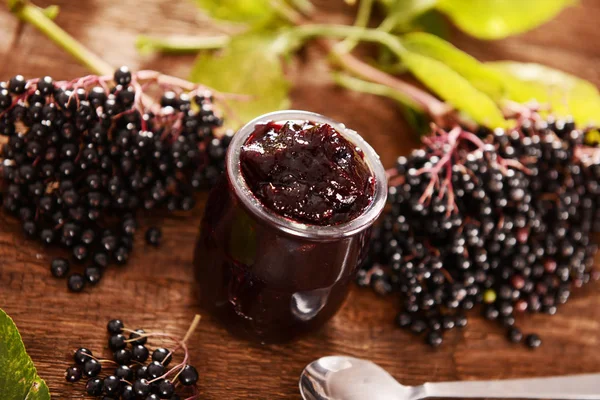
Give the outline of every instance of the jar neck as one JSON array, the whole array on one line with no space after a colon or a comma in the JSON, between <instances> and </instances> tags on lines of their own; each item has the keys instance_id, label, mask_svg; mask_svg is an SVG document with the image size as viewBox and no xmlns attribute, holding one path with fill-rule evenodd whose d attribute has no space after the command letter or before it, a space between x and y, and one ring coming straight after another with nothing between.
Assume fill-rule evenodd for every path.
<instances>
[{"instance_id":1,"label":"jar neck","mask_svg":"<svg viewBox=\"0 0 600 400\"><path fill-rule=\"evenodd\" d=\"M229 146L226 158L226 174L231 187L235 195L247 210L260 220L286 234L310 240L328 241L353 236L371 226L381 213L385 205L387 194L387 182L384 168L376 152L357 132L347 129L344 125L322 115L305 111L288 110L270 113L259 117L248 123L237 132ZM362 151L367 165L372 175L375 179L373 198L370 203L360 215L350 221L336 225L320 226L301 223L282 216L267 207L256 197L247 184L242 173L240 163L240 156L243 145L258 125L270 122L284 122L286 121L308 121L323 124L329 124L334 128L346 139Z\"/></svg>"}]
</instances>

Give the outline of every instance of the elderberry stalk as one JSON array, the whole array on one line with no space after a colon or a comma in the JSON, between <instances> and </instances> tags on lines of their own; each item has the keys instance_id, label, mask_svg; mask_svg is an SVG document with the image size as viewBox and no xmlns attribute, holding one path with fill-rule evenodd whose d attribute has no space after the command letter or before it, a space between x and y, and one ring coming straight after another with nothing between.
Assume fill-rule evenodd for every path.
<instances>
[{"instance_id":1,"label":"elderberry stalk","mask_svg":"<svg viewBox=\"0 0 600 400\"><path fill-rule=\"evenodd\" d=\"M552 315L569 299L572 291L600 277L593 263L597 247L592 241L594 232L600 231L600 151L583 145L583 133L570 121L543 120L535 111L524 109L515 115L517 126L509 131L481 129L473 133L460 126L447 130L435 127L431 135L423 138L425 146L398 160L396 167L390 174L389 208L375 232L369 255L358 276L359 285L369 285L379 294L400 293L402 308L396 319L398 325L424 337L431 346L441 346L444 332L467 324L465 313L479 305L485 318L496 321L507 330L507 338L514 343L524 341L529 348L539 347L541 340L535 333L525 336L514 323L518 314L540 312Z\"/></svg>"},{"instance_id":2,"label":"elderberry stalk","mask_svg":"<svg viewBox=\"0 0 600 400\"><path fill-rule=\"evenodd\" d=\"M231 133L217 134L222 121L214 112L213 93L201 86L151 71L141 71L133 75L125 66L109 76L90 75L70 81L54 81L49 77L26 80L20 75L0 84L0 193L3 207L7 212L21 220L25 235L49 245L59 245L71 253L72 264L66 259L54 260L50 269L55 277L67 277L69 289L77 292L100 281L105 269L111 264L125 265L133 248L133 237L138 226L137 217L140 211L165 209L170 212L191 210L195 205L194 192L211 187L223 169L225 152L231 137ZM151 244L158 245L160 231L153 229L147 235ZM147 94L153 88L162 91L158 102L154 102Z\"/></svg>"}]
</instances>

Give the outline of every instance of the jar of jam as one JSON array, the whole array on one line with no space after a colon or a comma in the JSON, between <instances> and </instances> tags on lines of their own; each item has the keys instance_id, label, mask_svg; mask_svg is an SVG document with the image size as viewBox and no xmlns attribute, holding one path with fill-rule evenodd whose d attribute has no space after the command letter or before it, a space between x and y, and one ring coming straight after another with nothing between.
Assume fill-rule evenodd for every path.
<instances>
[{"instance_id":1,"label":"jar of jam","mask_svg":"<svg viewBox=\"0 0 600 400\"><path fill-rule=\"evenodd\" d=\"M202 305L225 324L231 332L263 343L284 342L321 326L337 312L343 303L358 266L366 254L370 228L382 211L386 201L387 187L385 172L377 154L357 133L324 116L304 111L281 111L264 115L247 124L236 133L229 147L226 158L226 172L210 193L197 244L194 262Z\"/></svg>"}]
</instances>

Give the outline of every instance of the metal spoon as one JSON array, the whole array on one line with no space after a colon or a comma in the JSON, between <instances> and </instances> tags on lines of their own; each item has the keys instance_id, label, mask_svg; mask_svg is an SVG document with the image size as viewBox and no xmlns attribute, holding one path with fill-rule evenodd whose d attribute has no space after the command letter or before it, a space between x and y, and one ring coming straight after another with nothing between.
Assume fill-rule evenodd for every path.
<instances>
[{"instance_id":1,"label":"metal spoon","mask_svg":"<svg viewBox=\"0 0 600 400\"><path fill-rule=\"evenodd\" d=\"M344 356L332 356L321 358L309 364L302 373L299 384L303 400L414 400L433 397L440 398L497 398L546 399L563 399L600 400L600 374L592 374L530 379L428 383L416 387L403 386L381 367L370 361Z\"/></svg>"}]
</instances>

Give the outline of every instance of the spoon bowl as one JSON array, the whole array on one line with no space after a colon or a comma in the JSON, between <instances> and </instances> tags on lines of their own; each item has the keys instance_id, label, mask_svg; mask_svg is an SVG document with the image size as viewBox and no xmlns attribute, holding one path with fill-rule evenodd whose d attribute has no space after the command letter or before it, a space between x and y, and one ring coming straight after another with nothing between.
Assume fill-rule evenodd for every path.
<instances>
[{"instance_id":1,"label":"spoon bowl","mask_svg":"<svg viewBox=\"0 0 600 400\"><path fill-rule=\"evenodd\" d=\"M561 399L600 400L600 374L593 374L540 378L507 380L428 383L413 387L401 385L385 370L371 361L345 356L331 356L321 358L309 364L302 373L299 382L300 392L304 400L415 400L432 397L441 398L482 398Z\"/></svg>"}]
</instances>

